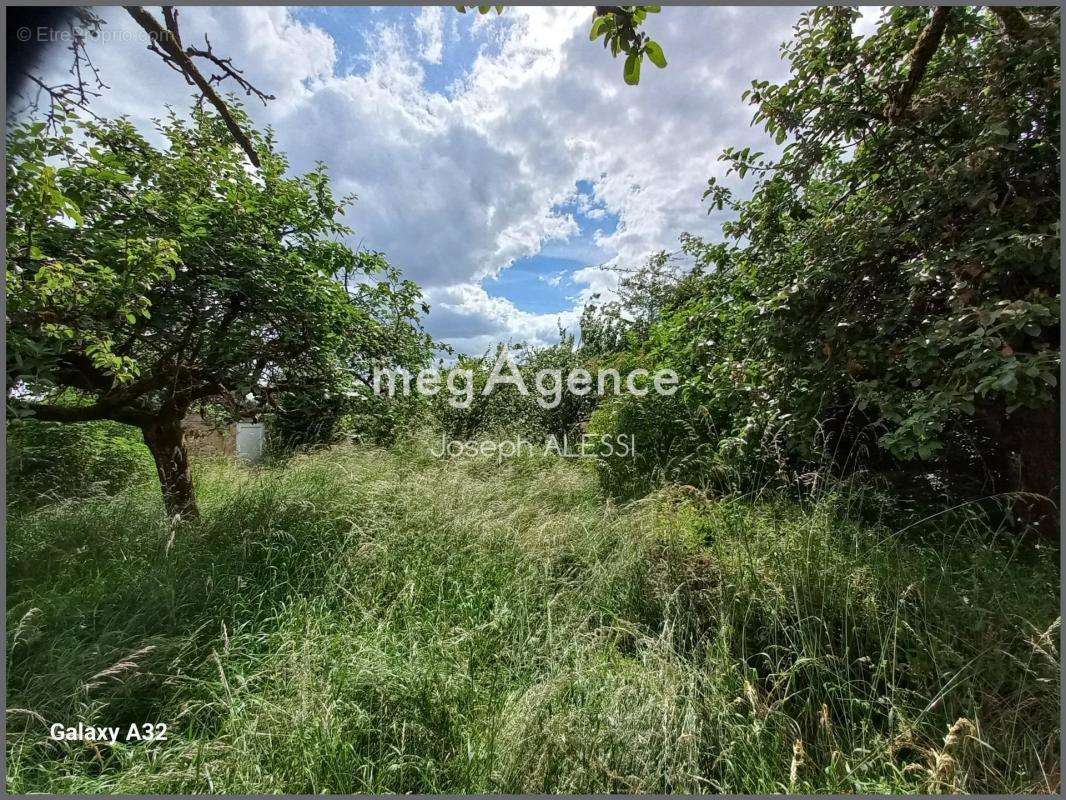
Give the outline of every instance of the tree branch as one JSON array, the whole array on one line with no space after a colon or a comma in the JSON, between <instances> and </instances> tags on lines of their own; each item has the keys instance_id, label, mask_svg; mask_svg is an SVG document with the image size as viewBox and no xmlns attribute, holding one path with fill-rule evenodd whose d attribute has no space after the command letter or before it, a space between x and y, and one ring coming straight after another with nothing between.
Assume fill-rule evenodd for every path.
<instances>
[{"instance_id":1,"label":"tree branch","mask_svg":"<svg viewBox=\"0 0 1066 800\"><path fill-rule=\"evenodd\" d=\"M246 95L250 96L254 95L265 105L267 101L275 99L274 95L267 94L252 85L243 75L243 71L233 66L232 59L219 57L214 52L210 40L205 32L204 37L207 50L190 46L185 48L185 53L191 57L200 57L210 61L221 70L223 74L213 74L208 81L213 84L218 84L228 78L233 80L244 90Z\"/></svg>"},{"instance_id":2,"label":"tree branch","mask_svg":"<svg viewBox=\"0 0 1066 800\"><path fill-rule=\"evenodd\" d=\"M61 114L69 114L75 109L79 109L95 118L100 119L90 108L91 101L101 96L101 90L109 88L103 81L86 48L86 31L91 38L97 36L103 23L99 16L90 9L78 9L75 13L76 21L68 21L68 31L71 43L67 49L73 54L72 64L69 70L73 82L53 84L47 84L39 77L28 72L22 73L37 89L32 100L19 92L27 101L27 108L39 112L43 93L49 98L49 108L45 117L51 129L57 130L57 117Z\"/></svg>"},{"instance_id":3,"label":"tree branch","mask_svg":"<svg viewBox=\"0 0 1066 800\"><path fill-rule=\"evenodd\" d=\"M198 87L202 94L215 108L234 138L244 151L253 165L259 169L260 161L251 140L238 124L226 102L217 94L210 81L202 75L187 53L182 48L177 29L176 14L171 7L164 7L164 17L169 29L164 29L155 18L141 6L131 6L126 9L136 22L148 33L153 45L149 47L162 56L166 62L183 74L188 82Z\"/></svg>"},{"instance_id":4,"label":"tree branch","mask_svg":"<svg viewBox=\"0 0 1066 800\"><path fill-rule=\"evenodd\" d=\"M998 17L1009 37L1026 42L1031 36L1031 26L1024 16L1016 7L1006 6L989 6L989 10Z\"/></svg>"},{"instance_id":5,"label":"tree branch","mask_svg":"<svg viewBox=\"0 0 1066 800\"><path fill-rule=\"evenodd\" d=\"M59 406L36 402L10 399L7 404L20 416L32 416L42 421L69 423L105 420L111 420L142 428L156 420L156 415L146 410L131 408L117 408L105 403L98 403L88 406Z\"/></svg>"},{"instance_id":6,"label":"tree branch","mask_svg":"<svg viewBox=\"0 0 1066 800\"><path fill-rule=\"evenodd\" d=\"M940 6L935 8L931 21L922 31L909 57L910 67L908 74L901 87L887 105L886 114L889 121L894 124L900 122L909 110L914 95L920 85L930 61L941 43L951 12L951 7Z\"/></svg>"}]
</instances>

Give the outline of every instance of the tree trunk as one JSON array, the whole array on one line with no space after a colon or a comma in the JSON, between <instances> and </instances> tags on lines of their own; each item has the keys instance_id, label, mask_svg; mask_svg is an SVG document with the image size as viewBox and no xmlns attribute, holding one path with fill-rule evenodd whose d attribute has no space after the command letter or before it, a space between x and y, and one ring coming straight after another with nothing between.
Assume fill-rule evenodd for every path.
<instances>
[{"instance_id":1,"label":"tree trunk","mask_svg":"<svg viewBox=\"0 0 1066 800\"><path fill-rule=\"evenodd\" d=\"M199 519L199 514L190 473L181 419L167 419L158 421L142 429L144 440L154 458L162 490L165 509L168 516L173 517L179 516L183 519Z\"/></svg>"},{"instance_id":2,"label":"tree trunk","mask_svg":"<svg viewBox=\"0 0 1066 800\"><path fill-rule=\"evenodd\" d=\"M1060 512L1057 506L1060 482L1059 447L1060 441L1059 402L1048 407L1037 409L1018 409L1010 414L999 411L988 413L983 419L998 449L998 490L1022 493L1015 510L1022 521L1036 530L1055 536L1059 534Z\"/></svg>"},{"instance_id":3,"label":"tree trunk","mask_svg":"<svg viewBox=\"0 0 1066 800\"><path fill-rule=\"evenodd\" d=\"M886 114L890 122L897 123L905 117L910 108L913 97L922 81L929 63L941 43L952 9L948 7L941 6L935 8L930 22L923 30L909 56L910 66L906 79L887 105Z\"/></svg>"}]
</instances>

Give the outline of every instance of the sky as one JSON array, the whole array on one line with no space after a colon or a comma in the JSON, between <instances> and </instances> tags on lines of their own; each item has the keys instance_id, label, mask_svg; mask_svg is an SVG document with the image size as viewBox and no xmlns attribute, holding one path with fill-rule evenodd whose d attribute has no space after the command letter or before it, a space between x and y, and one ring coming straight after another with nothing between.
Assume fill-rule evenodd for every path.
<instances>
[{"instance_id":1,"label":"sky","mask_svg":"<svg viewBox=\"0 0 1066 800\"><path fill-rule=\"evenodd\" d=\"M556 341L559 327L575 328L583 304L595 295L608 298L618 279L612 267L637 267L658 250L676 250L683 231L719 239L722 214L708 212L701 199L709 177L725 175L718 157L728 145L775 151L740 96L753 79L782 80L788 73L778 49L788 38L802 9L786 7L666 7L643 28L662 45L669 63L662 71L645 62L639 86L624 85L621 60L588 39L592 7L507 7L502 14L459 13L454 7L198 7L180 9L183 41L202 43L206 31L216 52L232 58L256 86L277 97L265 106L251 99L247 107L258 127L271 126L295 173L325 162L337 193L358 197L347 214L351 246L378 250L422 288L432 309L425 323L430 334L461 352L479 354L501 341L546 344ZM189 87L138 39L140 30L120 7L99 8L107 34L90 44L90 54L109 86L94 107L103 116L127 115L146 131L168 104L184 110L192 101ZM57 46L43 71L59 77L69 66L69 54Z\"/></svg>"}]
</instances>

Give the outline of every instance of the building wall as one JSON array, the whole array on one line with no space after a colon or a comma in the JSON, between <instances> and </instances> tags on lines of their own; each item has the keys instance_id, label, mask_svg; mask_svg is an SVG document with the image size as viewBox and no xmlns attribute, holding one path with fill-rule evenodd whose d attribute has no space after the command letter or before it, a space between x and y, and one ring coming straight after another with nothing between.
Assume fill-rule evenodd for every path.
<instances>
[{"instance_id":1,"label":"building wall","mask_svg":"<svg viewBox=\"0 0 1066 800\"><path fill-rule=\"evenodd\" d=\"M190 457L194 458L198 457L221 456L234 457L236 453L236 432L235 425L231 424L221 427L208 424L197 414L190 414L183 421L186 445Z\"/></svg>"}]
</instances>

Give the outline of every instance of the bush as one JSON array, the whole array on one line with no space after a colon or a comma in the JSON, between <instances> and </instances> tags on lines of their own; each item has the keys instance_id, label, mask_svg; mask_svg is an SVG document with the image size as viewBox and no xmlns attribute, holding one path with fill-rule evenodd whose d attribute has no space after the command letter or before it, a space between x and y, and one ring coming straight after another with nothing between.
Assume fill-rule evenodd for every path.
<instances>
[{"instance_id":1,"label":"bush","mask_svg":"<svg viewBox=\"0 0 1066 800\"><path fill-rule=\"evenodd\" d=\"M154 462L137 429L119 423L104 421L73 424L41 422L33 419L13 419L7 426L7 494L9 506L37 506L65 498L82 498L97 494L114 494L134 482L154 475Z\"/></svg>"},{"instance_id":2,"label":"bush","mask_svg":"<svg viewBox=\"0 0 1066 800\"><path fill-rule=\"evenodd\" d=\"M427 399L417 394L390 397L367 392L343 397L327 397L291 393L284 395L274 413L268 417L269 445L274 456L283 458L346 442L359 442L382 446L392 445L404 432L418 430L429 421Z\"/></svg>"},{"instance_id":3,"label":"bush","mask_svg":"<svg viewBox=\"0 0 1066 800\"><path fill-rule=\"evenodd\" d=\"M633 454L619 450L599 458L597 464L601 484L606 492L617 497L636 497L668 483L694 486L702 491L733 492L761 489L771 484L784 485L791 475L780 440L781 425L774 420L759 420L749 417L740 432L729 429L730 421L719 409L685 399L681 395L663 396L651 394L642 397L625 394L606 400L593 412L587 431L594 436L632 437Z\"/></svg>"},{"instance_id":4,"label":"bush","mask_svg":"<svg viewBox=\"0 0 1066 800\"><path fill-rule=\"evenodd\" d=\"M339 426L348 440L380 446L392 445L406 434L418 431L430 423L429 401L418 393L410 396L385 397L373 395L364 396L344 417Z\"/></svg>"},{"instance_id":5,"label":"bush","mask_svg":"<svg viewBox=\"0 0 1066 800\"><path fill-rule=\"evenodd\" d=\"M283 452L295 452L333 444L341 439L341 424L345 411L345 405L337 400L308 394L287 393L281 399L269 422L271 446Z\"/></svg>"},{"instance_id":6,"label":"bush","mask_svg":"<svg viewBox=\"0 0 1066 800\"><path fill-rule=\"evenodd\" d=\"M456 438L473 438L484 435L505 434L533 437L574 435L591 414L597 399L593 392L581 397L565 389L565 382L569 371L588 367L571 334L560 330L560 342L550 347L525 349L518 346L514 363L527 389L524 396L511 384L497 384L487 396L482 393L501 350L479 357L461 357L453 369L468 370L472 373L473 394L469 408L456 408L449 403L450 395L445 389L435 396L432 407L434 415L446 434ZM540 391L536 384L536 374L542 370L556 374L550 381L562 381L563 387L558 405L544 409L538 402ZM505 366L500 375L507 376L512 373Z\"/></svg>"},{"instance_id":7,"label":"bush","mask_svg":"<svg viewBox=\"0 0 1066 800\"><path fill-rule=\"evenodd\" d=\"M755 117L779 143L791 141L774 160L745 149L726 149L721 158L738 177L758 176L750 199L737 201L712 177L706 198L736 217L722 226L726 243L687 237L683 247L703 274L699 292L654 323L650 351L676 366L685 390L713 408L731 408L734 430L742 429L749 414L789 416L788 448L806 461L806 448L844 420L860 414L872 439L867 466L879 468L890 460L965 474L983 463L993 491L1021 491L1057 497L1060 293L1059 170L1059 14L1042 10L1028 18L1032 37L1006 35L990 11L956 8L904 121L883 115L887 87L868 84L866 76L893 73L930 20L927 9L894 9L867 38L852 36L855 9L821 8L803 15L783 53L791 65L791 78L779 84L756 80L745 96L756 109ZM860 135L855 120L868 121Z\"/></svg>"}]
</instances>

